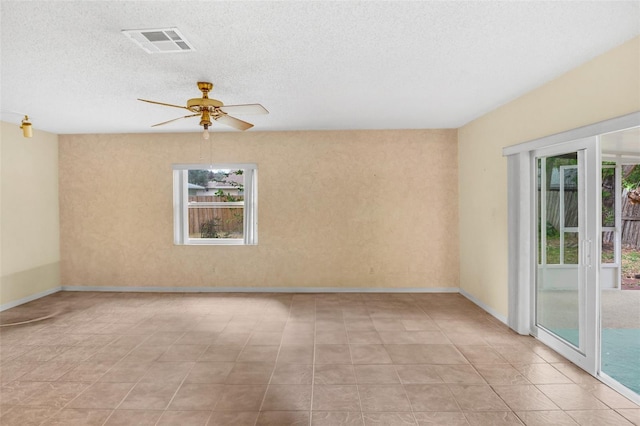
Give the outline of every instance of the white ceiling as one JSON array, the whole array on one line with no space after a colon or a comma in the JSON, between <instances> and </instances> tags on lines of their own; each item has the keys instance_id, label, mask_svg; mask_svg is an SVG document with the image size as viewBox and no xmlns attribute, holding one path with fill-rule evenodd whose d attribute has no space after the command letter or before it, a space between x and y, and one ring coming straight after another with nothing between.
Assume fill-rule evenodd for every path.
<instances>
[{"instance_id":1,"label":"white ceiling","mask_svg":"<svg viewBox=\"0 0 640 426\"><path fill-rule=\"evenodd\" d=\"M271 113L265 116L237 116L256 125L251 131L353 129L456 128L525 93L640 34L640 1L511 1L424 1L420 2L328 1L17 1L1 0L1 120L18 122L20 117L9 112L28 113L35 128L61 134L74 133L169 132L200 131L196 117L152 129L150 125L187 114L179 110L136 101L136 97L183 105L188 98L200 97L196 81L210 81L215 84L211 96L227 104L262 103ZM147 54L121 33L123 29L177 27L197 51L177 54ZM234 130L215 124L213 130Z\"/></svg>"}]
</instances>

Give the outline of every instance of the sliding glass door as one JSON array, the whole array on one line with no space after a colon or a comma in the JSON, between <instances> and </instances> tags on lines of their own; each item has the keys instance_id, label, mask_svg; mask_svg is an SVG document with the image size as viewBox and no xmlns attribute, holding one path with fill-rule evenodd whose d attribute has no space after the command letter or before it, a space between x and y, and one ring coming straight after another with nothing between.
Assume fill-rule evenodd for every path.
<instances>
[{"instance_id":1,"label":"sliding glass door","mask_svg":"<svg viewBox=\"0 0 640 426\"><path fill-rule=\"evenodd\" d=\"M550 148L537 150L534 155L535 195L536 214L535 223L536 263L535 267L534 322L533 328L539 338L571 360L594 374L596 369L596 283L598 264L595 255L597 251L595 245L598 229L596 210L589 207L597 205L592 189L596 183L596 142L592 137Z\"/></svg>"}]
</instances>

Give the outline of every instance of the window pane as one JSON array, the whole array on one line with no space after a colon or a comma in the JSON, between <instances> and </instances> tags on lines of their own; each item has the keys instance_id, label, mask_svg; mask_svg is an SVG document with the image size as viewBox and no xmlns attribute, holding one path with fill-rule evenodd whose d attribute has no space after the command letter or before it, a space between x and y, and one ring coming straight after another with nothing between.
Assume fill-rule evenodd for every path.
<instances>
[{"instance_id":1,"label":"window pane","mask_svg":"<svg viewBox=\"0 0 640 426\"><path fill-rule=\"evenodd\" d=\"M614 240L614 232L608 231L604 231L606 232L602 232L602 242L601 259L601 263L605 264L608 263L615 263Z\"/></svg>"},{"instance_id":2,"label":"window pane","mask_svg":"<svg viewBox=\"0 0 640 426\"><path fill-rule=\"evenodd\" d=\"M215 207L199 208L195 208L189 207L189 237L193 239L202 238L225 238L240 239L244 238L243 232L244 212L244 208L240 207L222 208Z\"/></svg>"},{"instance_id":3,"label":"window pane","mask_svg":"<svg viewBox=\"0 0 640 426\"><path fill-rule=\"evenodd\" d=\"M236 202L244 200L244 170L217 169L205 170L188 170L189 196L189 202Z\"/></svg>"},{"instance_id":4,"label":"window pane","mask_svg":"<svg viewBox=\"0 0 640 426\"><path fill-rule=\"evenodd\" d=\"M602 168L602 227L615 227L615 168Z\"/></svg>"},{"instance_id":5,"label":"window pane","mask_svg":"<svg viewBox=\"0 0 640 426\"><path fill-rule=\"evenodd\" d=\"M579 247L578 233L574 232L564 232L564 264L578 264L579 254L578 245Z\"/></svg>"}]
</instances>

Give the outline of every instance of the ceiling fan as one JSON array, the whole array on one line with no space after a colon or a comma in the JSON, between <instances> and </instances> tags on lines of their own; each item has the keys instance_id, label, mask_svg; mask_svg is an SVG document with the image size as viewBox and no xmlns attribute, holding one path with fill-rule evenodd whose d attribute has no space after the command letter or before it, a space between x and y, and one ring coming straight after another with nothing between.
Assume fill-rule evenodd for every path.
<instances>
[{"instance_id":1,"label":"ceiling fan","mask_svg":"<svg viewBox=\"0 0 640 426\"><path fill-rule=\"evenodd\" d=\"M213 89L213 84L209 82L198 82L197 85L202 94L201 98L188 99L186 106L182 106L142 99L137 100L149 103L173 107L187 110L193 113L188 115L152 125L152 127L155 127L170 123L181 119L199 116L201 117L200 123L204 128L203 137L207 140L209 135L208 130L213 120L237 129L243 131L253 127L253 124L244 121L231 116L228 114L268 114L268 112L261 104L224 105L221 101L209 98L208 93Z\"/></svg>"}]
</instances>

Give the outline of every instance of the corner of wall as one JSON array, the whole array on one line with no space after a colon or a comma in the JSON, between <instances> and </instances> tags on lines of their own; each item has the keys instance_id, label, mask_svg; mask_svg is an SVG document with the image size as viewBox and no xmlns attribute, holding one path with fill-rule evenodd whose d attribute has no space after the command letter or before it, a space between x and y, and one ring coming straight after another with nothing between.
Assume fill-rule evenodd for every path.
<instances>
[{"instance_id":1,"label":"corner of wall","mask_svg":"<svg viewBox=\"0 0 640 426\"><path fill-rule=\"evenodd\" d=\"M0 121L0 311L27 302L59 290L60 282L59 205L58 198L58 135L42 131L34 130L32 138L24 138L17 124Z\"/></svg>"}]
</instances>

